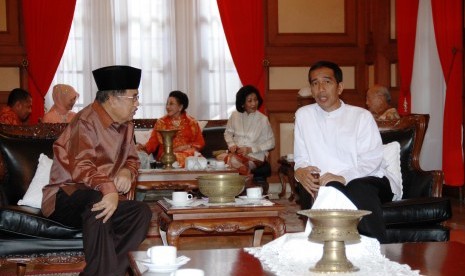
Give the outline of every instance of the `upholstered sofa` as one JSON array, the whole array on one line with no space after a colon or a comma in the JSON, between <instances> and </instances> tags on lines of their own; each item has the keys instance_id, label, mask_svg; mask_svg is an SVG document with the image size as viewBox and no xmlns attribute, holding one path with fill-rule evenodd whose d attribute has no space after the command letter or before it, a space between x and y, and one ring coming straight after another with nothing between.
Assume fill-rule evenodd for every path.
<instances>
[{"instance_id":1,"label":"upholstered sofa","mask_svg":"<svg viewBox=\"0 0 465 276\"><path fill-rule=\"evenodd\" d=\"M377 122L384 145L394 141L400 142L400 164L402 177L403 193L402 200L387 203L383 205L383 214L387 229L387 242L392 243L438 241L449 241L449 229L441 224L452 216L450 200L442 197L443 172L438 170L424 171L420 168L419 159L430 115L412 114L398 120ZM308 208L307 203L312 199L306 198L307 194L302 192L302 186L297 184L297 191L302 208Z\"/></svg>"},{"instance_id":2,"label":"upholstered sofa","mask_svg":"<svg viewBox=\"0 0 465 276\"><path fill-rule=\"evenodd\" d=\"M39 156L43 153L52 159L52 145L65 126L61 124L39 126L19 127L0 125L0 205L0 256L11 255L21 255L35 253L44 253L66 251L82 251L82 234L80 229L70 228L43 217L39 209L17 205L18 200L22 198L28 188L37 168Z\"/></svg>"},{"instance_id":3,"label":"upholstered sofa","mask_svg":"<svg viewBox=\"0 0 465 276\"><path fill-rule=\"evenodd\" d=\"M36 172L39 157L41 153L53 158L52 146L67 124L40 124L33 126L16 126L0 125L0 256L17 256L33 254L40 254L62 252L77 252L82 251L82 233L80 229L65 226L41 216L40 209L24 206L18 206L17 202L24 196ZM203 129L206 145L202 152L205 157L212 157L213 151L227 149L223 134L227 120L209 120ZM136 130L151 130L156 120L152 119L134 119ZM134 198L135 188L129 193L128 198ZM266 174L262 176L266 179Z\"/></svg>"}]
</instances>

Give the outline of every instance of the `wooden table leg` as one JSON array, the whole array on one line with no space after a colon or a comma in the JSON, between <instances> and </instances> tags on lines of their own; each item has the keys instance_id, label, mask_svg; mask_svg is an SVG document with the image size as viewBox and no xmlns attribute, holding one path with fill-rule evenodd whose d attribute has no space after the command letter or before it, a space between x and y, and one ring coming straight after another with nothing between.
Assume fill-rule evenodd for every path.
<instances>
[{"instance_id":1,"label":"wooden table leg","mask_svg":"<svg viewBox=\"0 0 465 276\"><path fill-rule=\"evenodd\" d=\"M285 223L283 219L279 217L270 217L269 219L270 223L267 226L271 228L273 235L273 239L274 239L278 238L285 234Z\"/></svg>"},{"instance_id":2,"label":"wooden table leg","mask_svg":"<svg viewBox=\"0 0 465 276\"><path fill-rule=\"evenodd\" d=\"M253 245L253 247L259 247L261 245L261 241L263 236L264 230L264 228L256 228L254 232Z\"/></svg>"},{"instance_id":3,"label":"wooden table leg","mask_svg":"<svg viewBox=\"0 0 465 276\"><path fill-rule=\"evenodd\" d=\"M296 188L297 182L294 177L294 173L292 170L292 173L288 175L288 178L291 191L291 194L288 200L291 201L293 201L295 198L296 192Z\"/></svg>"},{"instance_id":4,"label":"wooden table leg","mask_svg":"<svg viewBox=\"0 0 465 276\"><path fill-rule=\"evenodd\" d=\"M167 236L166 231L162 230L161 226L160 228L159 226L159 231L162 241L163 245L166 245L164 246L168 245L167 238Z\"/></svg>"},{"instance_id":5,"label":"wooden table leg","mask_svg":"<svg viewBox=\"0 0 465 276\"><path fill-rule=\"evenodd\" d=\"M188 222L187 223L182 221L172 221L169 225L167 231L167 241L168 245L174 246L177 247L179 246L179 238L182 233L186 230L191 228L195 228L194 223Z\"/></svg>"},{"instance_id":6,"label":"wooden table leg","mask_svg":"<svg viewBox=\"0 0 465 276\"><path fill-rule=\"evenodd\" d=\"M19 276L24 276L26 271L26 264L24 263L17 263L16 266L16 275Z\"/></svg>"},{"instance_id":7,"label":"wooden table leg","mask_svg":"<svg viewBox=\"0 0 465 276\"><path fill-rule=\"evenodd\" d=\"M172 242L170 227L172 223L172 219L165 213L163 212L159 214L158 218L159 232L164 246L165 245L173 245L173 240ZM177 245L177 238L175 238L175 242Z\"/></svg>"},{"instance_id":8,"label":"wooden table leg","mask_svg":"<svg viewBox=\"0 0 465 276\"><path fill-rule=\"evenodd\" d=\"M284 180L285 173L284 171L285 169L282 164L278 169L278 173L281 185L282 188L280 193L278 194L279 198L281 198L285 196L287 187L287 183Z\"/></svg>"}]
</instances>

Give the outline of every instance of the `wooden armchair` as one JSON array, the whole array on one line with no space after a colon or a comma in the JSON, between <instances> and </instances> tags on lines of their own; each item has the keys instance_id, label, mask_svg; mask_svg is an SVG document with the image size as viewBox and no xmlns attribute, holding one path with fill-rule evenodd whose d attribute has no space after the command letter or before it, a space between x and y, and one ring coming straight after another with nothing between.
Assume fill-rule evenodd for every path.
<instances>
[{"instance_id":1,"label":"wooden armchair","mask_svg":"<svg viewBox=\"0 0 465 276\"><path fill-rule=\"evenodd\" d=\"M386 223L388 239L391 242L448 241L449 239L449 229L443 226L442 223L451 217L452 213L449 199L442 197L442 188L444 179L443 172L439 170L424 171L420 166L420 155L429 120L429 115L425 114L411 114L398 120L390 121L380 121L378 124L384 145L393 141L399 141L401 150L401 168L403 183L403 195L402 200L383 204L383 215Z\"/></svg>"}]
</instances>

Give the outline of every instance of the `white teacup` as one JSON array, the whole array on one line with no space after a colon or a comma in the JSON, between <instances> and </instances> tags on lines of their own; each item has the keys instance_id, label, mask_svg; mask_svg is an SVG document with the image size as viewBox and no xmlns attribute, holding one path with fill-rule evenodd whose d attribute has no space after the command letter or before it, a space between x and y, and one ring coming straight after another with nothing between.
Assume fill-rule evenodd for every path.
<instances>
[{"instance_id":1,"label":"white teacup","mask_svg":"<svg viewBox=\"0 0 465 276\"><path fill-rule=\"evenodd\" d=\"M199 269L178 269L175 274L175 276L203 276L205 275L203 270Z\"/></svg>"},{"instance_id":2,"label":"white teacup","mask_svg":"<svg viewBox=\"0 0 465 276\"><path fill-rule=\"evenodd\" d=\"M147 251L147 255L150 259L151 263L155 265L162 266L168 265L172 265L176 264L177 250L175 246L152 246L154 247L150 247Z\"/></svg>"},{"instance_id":3,"label":"white teacup","mask_svg":"<svg viewBox=\"0 0 465 276\"><path fill-rule=\"evenodd\" d=\"M176 191L172 193L172 201L175 202L180 203L185 202L189 200L193 199L193 195L188 193L184 191Z\"/></svg>"},{"instance_id":4,"label":"white teacup","mask_svg":"<svg viewBox=\"0 0 465 276\"><path fill-rule=\"evenodd\" d=\"M293 160L294 158L294 154L290 153L288 154L287 155L287 159L289 160Z\"/></svg>"},{"instance_id":5,"label":"white teacup","mask_svg":"<svg viewBox=\"0 0 465 276\"><path fill-rule=\"evenodd\" d=\"M252 188L247 188L246 192L247 196L247 198L251 198L255 199L260 198L262 197L262 193L263 191L261 187L250 187Z\"/></svg>"},{"instance_id":6,"label":"white teacup","mask_svg":"<svg viewBox=\"0 0 465 276\"><path fill-rule=\"evenodd\" d=\"M215 164L215 168L218 169L224 169L225 167L226 166L224 161L216 161Z\"/></svg>"}]
</instances>

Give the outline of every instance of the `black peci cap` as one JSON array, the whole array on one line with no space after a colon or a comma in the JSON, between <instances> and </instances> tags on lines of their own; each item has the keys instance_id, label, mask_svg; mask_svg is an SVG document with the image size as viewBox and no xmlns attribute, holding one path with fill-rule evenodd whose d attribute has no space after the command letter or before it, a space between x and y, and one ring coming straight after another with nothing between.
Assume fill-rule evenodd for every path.
<instances>
[{"instance_id":1,"label":"black peci cap","mask_svg":"<svg viewBox=\"0 0 465 276\"><path fill-rule=\"evenodd\" d=\"M97 69L92 72L98 89L98 91L115 90L138 89L140 83L141 75L141 69L136 68L129 66L116 65L118 66L112 66L104 67Z\"/></svg>"}]
</instances>

